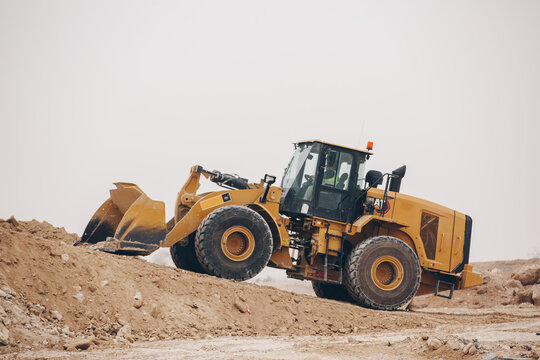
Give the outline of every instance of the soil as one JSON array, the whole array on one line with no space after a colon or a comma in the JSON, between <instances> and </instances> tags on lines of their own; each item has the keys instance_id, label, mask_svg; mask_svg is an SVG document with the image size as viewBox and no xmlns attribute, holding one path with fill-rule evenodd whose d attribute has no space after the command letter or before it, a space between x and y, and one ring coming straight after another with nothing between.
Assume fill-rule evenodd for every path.
<instances>
[{"instance_id":1,"label":"soil","mask_svg":"<svg viewBox=\"0 0 540 360\"><path fill-rule=\"evenodd\" d=\"M415 297L408 310L389 312L369 310L352 304L317 298L306 293L305 282L298 282L299 293L253 283L225 280L152 263L138 257L126 257L70 246L78 236L44 222L33 221L23 222L11 218L0 222L0 358L145 358L326 359L344 358L419 359L480 359L490 353L508 357L535 358L540 352L540 306L533 305L537 284L523 285L515 276L539 265L539 259L475 264L484 275L485 283L477 288L456 291L452 300L429 296Z\"/></svg>"}]
</instances>

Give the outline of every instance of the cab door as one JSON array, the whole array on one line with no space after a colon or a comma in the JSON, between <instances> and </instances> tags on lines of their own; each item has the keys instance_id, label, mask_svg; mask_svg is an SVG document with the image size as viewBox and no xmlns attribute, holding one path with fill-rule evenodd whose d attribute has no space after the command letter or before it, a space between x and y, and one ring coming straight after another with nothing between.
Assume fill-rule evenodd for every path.
<instances>
[{"instance_id":1,"label":"cab door","mask_svg":"<svg viewBox=\"0 0 540 360\"><path fill-rule=\"evenodd\" d=\"M324 154L319 170L317 182L317 192L314 200L315 206L313 215L323 218L343 222L347 222L352 205L352 190L356 181L355 176L356 161L352 152L334 148L327 148Z\"/></svg>"},{"instance_id":2,"label":"cab door","mask_svg":"<svg viewBox=\"0 0 540 360\"><path fill-rule=\"evenodd\" d=\"M453 238L454 212L448 209L424 207L421 214L420 235L428 261L429 267L440 270L446 271L450 271L450 262Z\"/></svg>"}]
</instances>

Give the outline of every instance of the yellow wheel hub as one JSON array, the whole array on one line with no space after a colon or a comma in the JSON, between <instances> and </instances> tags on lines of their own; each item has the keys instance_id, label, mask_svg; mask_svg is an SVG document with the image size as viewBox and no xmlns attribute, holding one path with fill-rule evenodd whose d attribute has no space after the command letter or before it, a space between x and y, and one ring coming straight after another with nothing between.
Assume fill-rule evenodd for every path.
<instances>
[{"instance_id":1,"label":"yellow wheel hub","mask_svg":"<svg viewBox=\"0 0 540 360\"><path fill-rule=\"evenodd\" d=\"M224 231L226 232L222 235L221 244L221 248L224 254L230 259L234 261L242 261L248 258L253 253L255 246L255 240L253 235L250 230L242 226L234 226Z\"/></svg>"},{"instance_id":2,"label":"yellow wheel hub","mask_svg":"<svg viewBox=\"0 0 540 360\"><path fill-rule=\"evenodd\" d=\"M398 287L403 280L404 273L402 264L397 259L392 256L382 256L377 259L373 264L371 268L371 277L375 285L381 289L389 291L394 289Z\"/></svg>"}]
</instances>

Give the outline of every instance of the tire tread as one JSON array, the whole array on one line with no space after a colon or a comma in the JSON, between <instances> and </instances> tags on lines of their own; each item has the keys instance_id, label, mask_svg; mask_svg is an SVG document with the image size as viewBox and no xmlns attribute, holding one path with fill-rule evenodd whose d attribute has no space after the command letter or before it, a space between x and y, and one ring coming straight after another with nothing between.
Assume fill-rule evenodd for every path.
<instances>
[{"instance_id":1,"label":"tire tread","mask_svg":"<svg viewBox=\"0 0 540 360\"><path fill-rule=\"evenodd\" d=\"M396 238L389 236L376 236L378 237L373 237L357 245L350 254L347 260L345 272L345 285L348 292L360 305L378 310L396 310L410 301L416 293L420 284L421 272L420 264L416 255L410 247L402 241ZM364 293L358 284L351 279L357 279L357 272L358 268L357 264L361 256L366 249L374 244L385 241L389 241L396 244L398 246L405 246L414 260L417 270L416 282L414 290L409 295L409 296L398 304L388 305L379 304L369 299Z\"/></svg>"},{"instance_id":2,"label":"tire tread","mask_svg":"<svg viewBox=\"0 0 540 360\"><path fill-rule=\"evenodd\" d=\"M243 281L251 278L258 274L267 264L272 253L272 249L273 245L271 232L269 227L261 215L253 210L243 206L231 205L217 209L205 217L199 226L196 234L195 251L200 264L207 272L207 273L218 277ZM268 242L266 251L264 251L265 257L260 259L259 266L253 269L247 269L241 274L228 272L216 266L208 261L207 250L205 243L211 241L210 237L213 225L217 218L223 215L225 212L229 212L233 215L239 215L247 217L254 223L262 221L265 227L263 237L270 239Z\"/></svg>"}]
</instances>

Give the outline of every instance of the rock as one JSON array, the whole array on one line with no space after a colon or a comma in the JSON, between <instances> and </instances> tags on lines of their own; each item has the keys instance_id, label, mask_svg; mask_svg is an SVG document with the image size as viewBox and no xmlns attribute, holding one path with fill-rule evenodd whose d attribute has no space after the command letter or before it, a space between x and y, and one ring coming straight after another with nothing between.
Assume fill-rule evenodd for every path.
<instances>
[{"instance_id":1,"label":"rock","mask_svg":"<svg viewBox=\"0 0 540 360\"><path fill-rule=\"evenodd\" d=\"M52 318L57 320L61 321L63 317L59 311L55 310L51 311Z\"/></svg>"},{"instance_id":2,"label":"rock","mask_svg":"<svg viewBox=\"0 0 540 360\"><path fill-rule=\"evenodd\" d=\"M536 283L540 281L540 265L533 265L526 268L520 270L512 275L511 278L519 281L524 285L531 285Z\"/></svg>"},{"instance_id":3,"label":"rock","mask_svg":"<svg viewBox=\"0 0 540 360\"><path fill-rule=\"evenodd\" d=\"M427 345L430 350L436 350L440 348L443 345L441 341L435 338L429 338L427 341Z\"/></svg>"},{"instance_id":4,"label":"rock","mask_svg":"<svg viewBox=\"0 0 540 360\"><path fill-rule=\"evenodd\" d=\"M117 333L117 337L126 339L127 340L130 342L133 342L134 340L132 334L132 330L130 325L128 324L127 324L123 326L123 327L119 329Z\"/></svg>"},{"instance_id":5,"label":"rock","mask_svg":"<svg viewBox=\"0 0 540 360\"><path fill-rule=\"evenodd\" d=\"M150 311L150 315L154 318L158 318L159 317L161 313L161 309L157 304L153 304Z\"/></svg>"},{"instance_id":6,"label":"rock","mask_svg":"<svg viewBox=\"0 0 540 360\"><path fill-rule=\"evenodd\" d=\"M446 340L445 345L455 351L458 351L462 349L463 345L463 343L459 338L455 336L451 336Z\"/></svg>"},{"instance_id":7,"label":"rock","mask_svg":"<svg viewBox=\"0 0 540 360\"><path fill-rule=\"evenodd\" d=\"M0 320L0 345L8 345L9 341L9 331Z\"/></svg>"},{"instance_id":8,"label":"rock","mask_svg":"<svg viewBox=\"0 0 540 360\"><path fill-rule=\"evenodd\" d=\"M73 286L72 288L76 291L80 292L82 289L82 287L77 285L78 286Z\"/></svg>"},{"instance_id":9,"label":"rock","mask_svg":"<svg viewBox=\"0 0 540 360\"><path fill-rule=\"evenodd\" d=\"M62 333L63 334L67 336L71 335L71 333L70 329L68 325L67 325L63 327L61 331Z\"/></svg>"},{"instance_id":10,"label":"rock","mask_svg":"<svg viewBox=\"0 0 540 360\"><path fill-rule=\"evenodd\" d=\"M7 293L0 289L0 297L3 298L7 298L9 295Z\"/></svg>"},{"instance_id":11,"label":"rock","mask_svg":"<svg viewBox=\"0 0 540 360\"><path fill-rule=\"evenodd\" d=\"M494 360L498 358L497 354L493 353L490 353L481 358L481 360Z\"/></svg>"},{"instance_id":12,"label":"rock","mask_svg":"<svg viewBox=\"0 0 540 360\"><path fill-rule=\"evenodd\" d=\"M104 281L100 281L102 282L100 283L102 287L107 286L109 282L108 280L102 280Z\"/></svg>"},{"instance_id":13,"label":"rock","mask_svg":"<svg viewBox=\"0 0 540 360\"><path fill-rule=\"evenodd\" d=\"M84 293L80 292L73 296L73 298L74 298L80 302L83 302L85 299Z\"/></svg>"},{"instance_id":14,"label":"rock","mask_svg":"<svg viewBox=\"0 0 540 360\"><path fill-rule=\"evenodd\" d=\"M19 225L18 221L16 220L14 216L12 216L6 221L16 227L20 226Z\"/></svg>"},{"instance_id":15,"label":"rock","mask_svg":"<svg viewBox=\"0 0 540 360\"><path fill-rule=\"evenodd\" d=\"M61 254L61 259L65 262L67 262L69 259L69 255L65 253L63 254Z\"/></svg>"},{"instance_id":16,"label":"rock","mask_svg":"<svg viewBox=\"0 0 540 360\"><path fill-rule=\"evenodd\" d=\"M248 308L246 303L239 299L236 299L234 305L241 313L245 313L248 312Z\"/></svg>"},{"instance_id":17,"label":"rock","mask_svg":"<svg viewBox=\"0 0 540 360\"><path fill-rule=\"evenodd\" d=\"M520 281L519 281L515 279L510 279L505 284L505 286L506 288L510 288L523 289L523 286Z\"/></svg>"},{"instance_id":18,"label":"rock","mask_svg":"<svg viewBox=\"0 0 540 360\"><path fill-rule=\"evenodd\" d=\"M4 322L5 325L9 325L10 320L7 314L2 306L0 304L0 322ZM8 321L8 323L5 322Z\"/></svg>"},{"instance_id":19,"label":"rock","mask_svg":"<svg viewBox=\"0 0 540 360\"><path fill-rule=\"evenodd\" d=\"M189 304L190 307L194 309L198 309L199 307L199 305L195 302L191 302L193 303Z\"/></svg>"},{"instance_id":20,"label":"rock","mask_svg":"<svg viewBox=\"0 0 540 360\"><path fill-rule=\"evenodd\" d=\"M533 302L532 295L532 289L525 289L516 293L516 301L518 304L525 303L531 303Z\"/></svg>"},{"instance_id":21,"label":"rock","mask_svg":"<svg viewBox=\"0 0 540 360\"><path fill-rule=\"evenodd\" d=\"M12 296L15 296L16 294L11 288L6 285L1 287L1 290L8 294Z\"/></svg>"},{"instance_id":22,"label":"rock","mask_svg":"<svg viewBox=\"0 0 540 360\"><path fill-rule=\"evenodd\" d=\"M138 309L142 307L143 303L143 301L142 294L139 292L137 292L134 297L134 302L133 306Z\"/></svg>"},{"instance_id":23,"label":"rock","mask_svg":"<svg viewBox=\"0 0 540 360\"><path fill-rule=\"evenodd\" d=\"M531 290L532 292L532 302L533 302L535 306L540 306L540 284L537 284L533 286Z\"/></svg>"},{"instance_id":24,"label":"rock","mask_svg":"<svg viewBox=\"0 0 540 360\"><path fill-rule=\"evenodd\" d=\"M473 343L469 343L463 347L463 353L466 355L472 355L476 354L477 350L477 348L475 344Z\"/></svg>"},{"instance_id":25,"label":"rock","mask_svg":"<svg viewBox=\"0 0 540 360\"><path fill-rule=\"evenodd\" d=\"M92 344L95 339L94 335L89 337L82 338L84 337L74 339L64 344L64 349L69 351L80 350L87 350Z\"/></svg>"},{"instance_id":26,"label":"rock","mask_svg":"<svg viewBox=\"0 0 540 360\"><path fill-rule=\"evenodd\" d=\"M477 291L476 293L479 295L481 295L486 294L488 290L486 285L482 285Z\"/></svg>"},{"instance_id":27,"label":"rock","mask_svg":"<svg viewBox=\"0 0 540 360\"><path fill-rule=\"evenodd\" d=\"M425 334L421 336L422 340L427 341L429 338L429 336Z\"/></svg>"}]
</instances>

